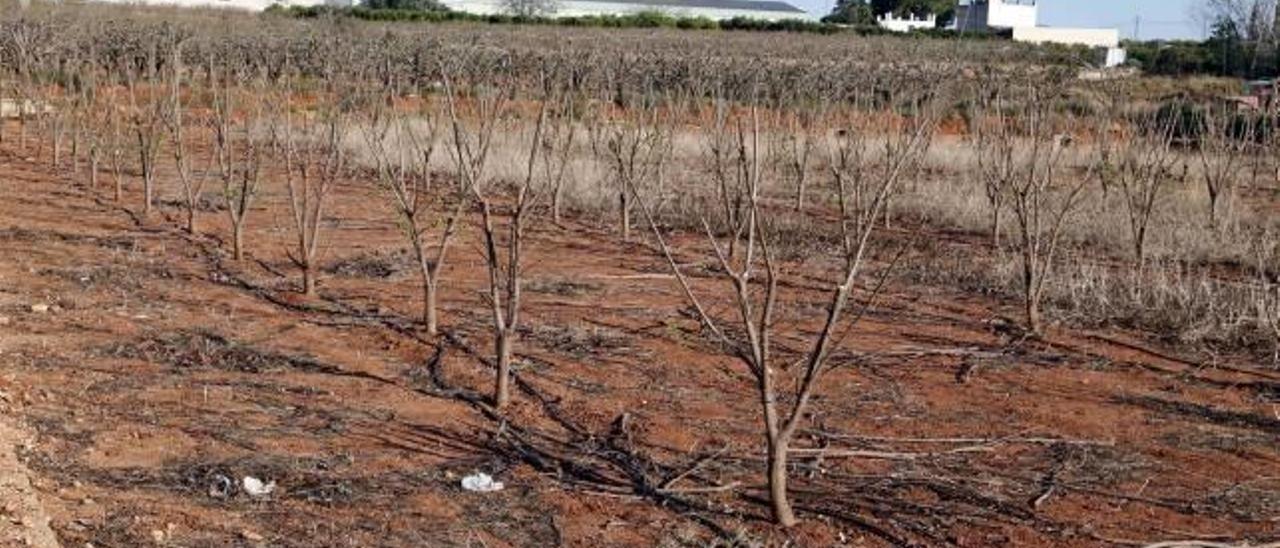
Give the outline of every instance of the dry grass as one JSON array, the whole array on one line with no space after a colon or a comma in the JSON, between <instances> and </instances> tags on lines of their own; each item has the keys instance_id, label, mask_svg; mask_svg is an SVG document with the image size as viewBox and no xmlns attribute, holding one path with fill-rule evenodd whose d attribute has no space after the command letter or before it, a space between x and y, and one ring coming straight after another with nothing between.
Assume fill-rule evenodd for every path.
<instances>
[{"instance_id":1,"label":"dry grass","mask_svg":"<svg viewBox=\"0 0 1280 548\"><path fill-rule=\"evenodd\" d=\"M1207 225L1207 192L1196 182L1194 158L1184 157L1192 172L1186 183L1170 188L1157 203L1147 246L1149 262L1139 271L1131 267L1131 239L1121 193L1092 186L1063 237L1070 251L1059 261L1045 298L1056 319L1078 326L1116 326L1152 332L1177 343L1223 349L1243 349L1258 355L1274 353L1280 338L1273 326L1279 322L1277 289L1256 283L1259 244L1280 235L1280 219L1254 213L1249 204L1237 198L1229 204L1228 222L1216 229ZM990 230L990 211L975 164L972 145L958 138L942 137L934 141L920 170L907 182L891 206L894 218L958 234L973 244L959 247L940 245L915 252L904 278L910 281L1012 298L1021 288L1018 255L1007 250L991 253L984 235ZM715 194L712 174L706 169L710 135L696 128L682 128L674 134L666 177L668 188L657 202L664 225L675 228L697 229ZM605 162L583 138L574 149L564 190L566 211L594 219L610 218L617 208L617 187ZM810 215L780 216L775 225L783 259L820 264L838 242L836 227ZM527 152L524 132L511 128L494 138L490 176L499 181L519 178ZM819 143L810 166L811 199L819 207L832 207L827 134ZM779 207L790 203L795 189L782 167L786 160L774 146L765 161L765 185ZM1086 145L1073 148L1067 163L1081 177L1095 153ZM353 138L348 142L356 157L368 161L367 144ZM874 164L883 141L872 137L868 142ZM439 155L433 167L445 173L450 169L449 158ZM1280 271L1280 261L1263 261L1271 276ZM558 288L534 282L531 290L558 293Z\"/></svg>"}]
</instances>

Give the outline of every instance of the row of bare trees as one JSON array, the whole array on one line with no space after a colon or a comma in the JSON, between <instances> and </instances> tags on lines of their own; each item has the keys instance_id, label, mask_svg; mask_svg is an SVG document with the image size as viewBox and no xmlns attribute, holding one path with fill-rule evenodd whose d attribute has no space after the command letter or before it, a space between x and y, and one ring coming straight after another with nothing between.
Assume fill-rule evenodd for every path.
<instances>
[{"instance_id":1,"label":"row of bare trees","mask_svg":"<svg viewBox=\"0 0 1280 548\"><path fill-rule=\"evenodd\" d=\"M158 191L178 188L188 233L198 234L208 184L218 184L230 231L229 253L239 262L250 255L251 220L267 194L282 198L292 232L287 255L299 271L301 292L315 295L336 200L364 184L382 196L418 266L424 331L435 336L442 330L438 307L447 260L469 219L486 269L484 303L494 346L493 407L508 407L522 316L522 292L532 235L547 218L560 222L565 182L582 155L597 163L624 242L635 240L636 214L708 338L747 371L756 397L771 513L785 527L798 521L787 491L791 456L806 450L795 442L836 364L832 360L874 301L908 243L883 231L894 199L923 166L940 124L965 97L972 106L969 141L990 206L993 245L1013 247L1019 259L1027 329L1035 334L1044 330L1042 305L1070 223L1091 184L1123 194L1136 261L1143 264L1150 223L1164 192L1189 177L1178 157L1173 123L1155 117L1135 122L1111 116L1093 134L1094 157L1082 159L1076 141L1089 124L1059 109L1063 82L1042 74L973 90L958 70L927 88L911 75L851 77L807 96L783 100L777 80L726 78L714 85L630 74L620 65L590 76L578 56L515 56L449 49L416 61L409 76L377 63L357 74L342 63L263 61L252 69L213 55L178 32L119 54L81 50L63 57L63 85L43 77L49 67L22 50L8 86L30 98L56 97L54 112L30 118L47 125L55 166L63 166L62 141L69 136L72 171L89 156L88 184L96 188L102 163L113 174L118 201L136 177L143 216L153 213ZM1214 213L1237 180L1236 167L1254 150L1229 137L1225 121L1211 113L1202 122L1213 129L1196 149ZM834 242L805 267L784 259L791 242L786 231L799 218ZM695 284L686 268L689 255L710 257L716 287ZM818 302L821 314L803 315L785 302ZM791 324L811 327L798 342L778 333ZM689 225L705 238L698 244L671 235ZM691 135L701 139L701 154L688 154L679 144ZM688 162L699 163L708 185L687 178ZM1260 306L1259 316L1280 327L1276 306ZM498 151L500 137L520 144L518 155ZM819 289L793 280L824 280Z\"/></svg>"}]
</instances>

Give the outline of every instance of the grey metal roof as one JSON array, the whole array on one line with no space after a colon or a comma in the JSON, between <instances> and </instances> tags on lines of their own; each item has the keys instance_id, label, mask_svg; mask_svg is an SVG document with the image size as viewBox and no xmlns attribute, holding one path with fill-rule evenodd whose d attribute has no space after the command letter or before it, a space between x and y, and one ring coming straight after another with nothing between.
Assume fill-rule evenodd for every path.
<instances>
[{"instance_id":1,"label":"grey metal roof","mask_svg":"<svg viewBox=\"0 0 1280 548\"><path fill-rule=\"evenodd\" d=\"M804 10L783 1L767 0L582 0L597 3L607 3L656 6L666 8L690 8L757 11L805 14Z\"/></svg>"}]
</instances>

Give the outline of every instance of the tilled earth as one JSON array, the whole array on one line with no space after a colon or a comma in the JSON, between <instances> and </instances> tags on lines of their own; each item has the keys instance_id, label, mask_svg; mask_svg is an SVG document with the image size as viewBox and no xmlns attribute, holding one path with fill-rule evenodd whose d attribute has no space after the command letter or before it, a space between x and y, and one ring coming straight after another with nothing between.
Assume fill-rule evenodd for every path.
<instances>
[{"instance_id":1,"label":"tilled earth","mask_svg":"<svg viewBox=\"0 0 1280 548\"><path fill-rule=\"evenodd\" d=\"M533 230L514 406L500 417L484 403L492 378L482 266L473 230L461 233L444 276L441 337L427 337L416 324L418 293L411 262L376 193L355 183L343 188L328 225L320 297L303 299L285 250L290 237L280 189L272 183L251 218L250 259L238 264L225 255L225 213L202 211L200 236L185 236L172 206L143 217L132 185L123 205L32 151L21 155L10 142L0 147L0 377L6 421L35 433L33 442L15 447L56 536L65 546L555 546L668 546L745 543L776 545L1101 546L1179 539L1263 541L1280 527L1280 371L1242 359L1206 362L1186 349L1163 348L1144 334L1055 328L1043 340L1026 339L1009 327L1015 304L941 288L893 283L843 345L800 439L792 490L804 524L786 532L770 526L763 498L758 408L747 373L700 333L659 257L642 242L623 244L604 227L575 222ZM799 351L824 298L813 279L786 288L781 352ZM464 491L460 478L476 472L489 473L506 488L489 494ZM247 494L246 476L276 483L270 495ZM709 272L694 282L704 290L721 287Z\"/></svg>"}]
</instances>

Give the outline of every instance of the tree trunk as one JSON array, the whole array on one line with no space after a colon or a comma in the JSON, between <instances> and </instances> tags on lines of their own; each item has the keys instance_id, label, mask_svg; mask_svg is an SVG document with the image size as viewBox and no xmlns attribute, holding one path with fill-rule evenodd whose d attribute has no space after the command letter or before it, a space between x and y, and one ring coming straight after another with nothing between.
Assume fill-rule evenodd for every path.
<instances>
[{"instance_id":1,"label":"tree trunk","mask_svg":"<svg viewBox=\"0 0 1280 548\"><path fill-rule=\"evenodd\" d=\"M552 220L554 224L559 225L561 222L562 196L563 192L562 186L558 185L554 190L551 199L551 206Z\"/></svg>"},{"instance_id":2,"label":"tree trunk","mask_svg":"<svg viewBox=\"0 0 1280 548\"><path fill-rule=\"evenodd\" d=\"M620 227L623 240L629 243L630 239L630 228L631 230L629 199L625 191L620 194Z\"/></svg>"},{"instance_id":3,"label":"tree trunk","mask_svg":"<svg viewBox=\"0 0 1280 548\"><path fill-rule=\"evenodd\" d=\"M56 172L61 166L62 138L62 123L56 123L54 129L53 148L52 167Z\"/></svg>"},{"instance_id":4,"label":"tree trunk","mask_svg":"<svg viewBox=\"0 0 1280 548\"><path fill-rule=\"evenodd\" d=\"M798 212L804 209L807 181L805 177L801 176L798 180L797 185L797 190L795 199L794 210Z\"/></svg>"},{"instance_id":5,"label":"tree trunk","mask_svg":"<svg viewBox=\"0 0 1280 548\"><path fill-rule=\"evenodd\" d=\"M302 266L303 286L303 293L309 297L314 296L316 292L316 282L312 266L309 264Z\"/></svg>"},{"instance_id":6,"label":"tree trunk","mask_svg":"<svg viewBox=\"0 0 1280 548\"><path fill-rule=\"evenodd\" d=\"M71 170L73 175L79 175L80 161L81 135L80 123L74 123L71 135Z\"/></svg>"},{"instance_id":7,"label":"tree trunk","mask_svg":"<svg viewBox=\"0 0 1280 548\"><path fill-rule=\"evenodd\" d=\"M186 231L192 235L196 234L197 225L196 216L196 204L188 204L187 216Z\"/></svg>"},{"instance_id":8,"label":"tree trunk","mask_svg":"<svg viewBox=\"0 0 1280 548\"><path fill-rule=\"evenodd\" d=\"M1028 330L1033 334L1040 334L1039 285L1040 281L1035 262L1035 255L1030 248L1031 244L1024 241L1023 259L1024 303Z\"/></svg>"},{"instance_id":9,"label":"tree trunk","mask_svg":"<svg viewBox=\"0 0 1280 548\"><path fill-rule=\"evenodd\" d=\"M770 440L767 467L767 476L772 514L776 523L783 527L792 527L798 522L789 501L787 490L788 466L788 443L784 440Z\"/></svg>"},{"instance_id":10,"label":"tree trunk","mask_svg":"<svg viewBox=\"0 0 1280 548\"><path fill-rule=\"evenodd\" d=\"M1145 261L1145 235L1146 231L1145 225L1138 228L1135 233L1134 248L1135 258L1140 270L1144 267Z\"/></svg>"},{"instance_id":11,"label":"tree trunk","mask_svg":"<svg viewBox=\"0 0 1280 548\"><path fill-rule=\"evenodd\" d=\"M1217 213L1218 207L1217 208L1219 196L1217 192L1210 189L1209 192L1209 202L1208 206L1209 210L1208 212L1210 227L1214 229L1218 227Z\"/></svg>"},{"instance_id":12,"label":"tree trunk","mask_svg":"<svg viewBox=\"0 0 1280 548\"><path fill-rule=\"evenodd\" d=\"M509 382L512 339L512 332L502 331L497 334L496 345L497 369L494 396L494 406L500 409L504 408L508 405L510 398Z\"/></svg>"},{"instance_id":13,"label":"tree trunk","mask_svg":"<svg viewBox=\"0 0 1280 548\"><path fill-rule=\"evenodd\" d=\"M144 210L144 214L150 214L153 209L153 177L150 166L144 162L143 169Z\"/></svg>"},{"instance_id":14,"label":"tree trunk","mask_svg":"<svg viewBox=\"0 0 1280 548\"><path fill-rule=\"evenodd\" d=\"M238 262L242 261L244 257L243 232L243 222L233 222L232 224L233 254L234 260Z\"/></svg>"},{"instance_id":15,"label":"tree trunk","mask_svg":"<svg viewBox=\"0 0 1280 548\"><path fill-rule=\"evenodd\" d=\"M1028 327L1029 331L1033 334L1040 335L1042 330L1041 321L1041 316L1039 306L1039 301L1037 293L1029 290L1025 299L1026 315Z\"/></svg>"},{"instance_id":16,"label":"tree trunk","mask_svg":"<svg viewBox=\"0 0 1280 548\"><path fill-rule=\"evenodd\" d=\"M424 275L423 287L424 297L424 304L423 319L428 335L433 336L438 335L438 318L436 302L437 300L437 280L433 277Z\"/></svg>"},{"instance_id":17,"label":"tree trunk","mask_svg":"<svg viewBox=\"0 0 1280 548\"><path fill-rule=\"evenodd\" d=\"M991 218L991 237L993 248L999 251L1000 247L1001 225L1001 212L999 206L997 205L993 207Z\"/></svg>"}]
</instances>

